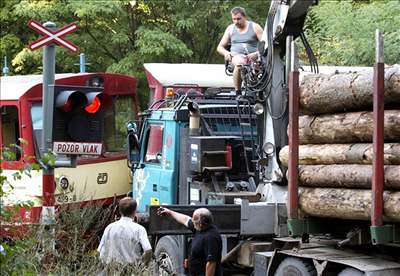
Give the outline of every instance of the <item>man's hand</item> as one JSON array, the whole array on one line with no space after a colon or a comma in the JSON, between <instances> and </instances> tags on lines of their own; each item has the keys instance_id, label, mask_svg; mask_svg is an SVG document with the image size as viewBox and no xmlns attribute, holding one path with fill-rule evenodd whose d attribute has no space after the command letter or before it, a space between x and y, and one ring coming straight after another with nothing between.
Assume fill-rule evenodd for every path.
<instances>
[{"instance_id":1,"label":"man's hand","mask_svg":"<svg viewBox=\"0 0 400 276\"><path fill-rule=\"evenodd\" d=\"M229 52L225 54L224 57L225 60L231 62L232 60L232 56L230 52Z\"/></svg>"},{"instance_id":2,"label":"man's hand","mask_svg":"<svg viewBox=\"0 0 400 276\"><path fill-rule=\"evenodd\" d=\"M142 262L146 265L144 266L148 266L150 261L152 257L152 250L148 250L144 252L142 256Z\"/></svg>"},{"instance_id":3,"label":"man's hand","mask_svg":"<svg viewBox=\"0 0 400 276\"><path fill-rule=\"evenodd\" d=\"M255 52L251 53L250 53L247 55L248 59L252 61L256 61L258 59L259 55L258 51Z\"/></svg>"},{"instance_id":4,"label":"man's hand","mask_svg":"<svg viewBox=\"0 0 400 276\"><path fill-rule=\"evenodd\" d=\"M214 261L208 261L206 264L206 274L204 275L209 276L214 276L216 271L216 262Z\"/></svg>"},{"instance_id":5,"label":"man's hand","mask_svg":"<svg viewBox=\"0 0 400 276\"><path fill-rule=\"evenodd\" d=\"M162 216L171 216L172 211L167 208L163 207L159 207L157 210L157 215Z\"/></svg>"},{"instance_id":6,"label":"man's hand","mask_svg":"<svg viewBox=\"0 0 400 276\"><path fill-rule=\"evenodd\" d=\"M171 217L179 223L182 224L187 227L188 226L188 222L190 219L190 217L184 214L183 214L176 212L164 207L159 207L157 210L157 215L162 216Z\"/></svg>"}]
</instances>

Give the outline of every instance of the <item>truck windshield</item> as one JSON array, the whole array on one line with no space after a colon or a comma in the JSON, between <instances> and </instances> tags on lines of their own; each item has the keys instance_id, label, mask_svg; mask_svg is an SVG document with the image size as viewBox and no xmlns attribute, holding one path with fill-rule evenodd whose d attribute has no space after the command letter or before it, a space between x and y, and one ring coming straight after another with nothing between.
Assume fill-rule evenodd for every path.
<instances>
[{"instance_id":1,"label":"truck windshield","mask_svg":"<svg viewBox=\"0 0 400 276\"><path fill-rule=\"evenodd\" d=\"M251 137L255 137L257 133L256 120L256 115L254 114L252 109L246 106L214 106L209 106L201 108L201 112L204 124L207 131L212 135L218 135L216 136L224 135L245 136L250 139Z\"/></svg>"}]
</instances>

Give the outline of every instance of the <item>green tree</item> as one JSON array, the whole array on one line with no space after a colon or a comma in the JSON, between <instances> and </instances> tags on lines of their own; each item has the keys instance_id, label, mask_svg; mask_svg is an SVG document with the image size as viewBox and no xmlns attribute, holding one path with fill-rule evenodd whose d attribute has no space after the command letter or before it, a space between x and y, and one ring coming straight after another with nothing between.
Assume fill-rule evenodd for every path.
<instances>
[{"instance_id":1,"label":"green tree","mask_svg":"<svg viewBox=\"0 0 400 276\"><path fill-rule=\"evenodd\" d=\"M308 36L312 47L316 53L320 64L333 65L341 65L352 66L357 65L370 66L374 64L375 42L375 30L380 29L384 35L384 44L385 62L389 64L398 63L400 60L400 53L399 49L400 41L400 2L396 0L381 0L377 1L323 1L312 9L308 17L306 24L306 32Z\"/></svg>"},{"instance_id":2,"label":"green tree","mask_svg":"<svg viewBox=\"0 0 400 276\"><path fill-rule=\"evenodd\" d=\"M52 21L62 26L75 20L79 26L79 30L67 37L79 46L81 51L87 54L91 71L103 71L107 69L123 73L133 74L142 69L142 62L210 62L223 61L216 55L215 48L225 28L230 22L229 10L242 1L227 1L221 0L199 1L177 0L168 1L152 0L145 0L129 1L125 0L107 1L60 0L50 1L39 0L37 1L7 1L3 3L1 20L2 26L8 26L2 29L2 33L9 35L19 43L13 43L11 38L6 38L11 41L2 47L1 55L11 55L14 63L13 73L33 73L40 70L40 51L32 53L23 48L37 38L37 33L27 28L26 24L31 18L41 22ZM73 64L77 61L77 56L68 54L63 50L59 50L57 57L57 72L76 72L79 68ZM269 6L268 2L258 0L248 2L244 4L250 16L259 19L265 17ZM8 50L12 44L16 50L13 52ZM35 70L29 64L36 64Z\"/></svg>"},{"instance_id":3,"label":"green tree","mask_svg":"<svg viewBox=\"0 0 400 276\"><path fill-rule=\"evenodd\" d=\"M249 18L263 26L268 13L270 1L260 0L245 1L233 0L210 0L206 1L194 0L118 0L110 1L56 0L50 1L42 0L28 1L9 0L1 2L0 22L1 26L1 43L0 52L1 56L7 55L12 62L11 74L24 74L41 73L41 51L31 52L26 47L29 43L38 38L38 34L27 27L27 23L31 18L41 22L53 21L60 27L75 21L79 27L78 31L69 35L68 39L80 47L80 52L85 52L89 63L88 71L107 71L133 75L139 78L140 94L146 95L147 87L143 70L143 63L156 62L222 63L223 59L214 51L227 25L231 23L229 11L232 7L240 5L246 8ZM374 40L375 28L379 28L385 33L385 54L387 63L395 63L400 60L398 48L400 36L398 28L400 9L400 4L397 0L366 1L320 1L319 5L312 8L307 17L306 31L312 47L316 53L320 64L343 65L369 65L373 64ZM57 54L56 72L78 72L78 54L71 54L58 46Z\"/></svg>"}]
</instances>

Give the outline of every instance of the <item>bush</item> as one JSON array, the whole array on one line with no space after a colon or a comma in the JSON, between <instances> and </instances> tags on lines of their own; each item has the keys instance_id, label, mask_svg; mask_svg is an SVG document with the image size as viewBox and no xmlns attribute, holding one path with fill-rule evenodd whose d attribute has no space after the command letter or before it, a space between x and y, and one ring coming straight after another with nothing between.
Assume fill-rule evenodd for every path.
<instances>
[{"instance_id":1,"label":"bush","mask_svg":"<svg viewBox=\"0 0 400 276\"><path fill-rule=\"evenodd\" d=\"M8 239L4 238L1 242L0 259L1 275L95 275L103 271L102 275L143 275L148 269L141 263L133 265L122 265L114 264L104 267L97 255L97 247L105 227L114 220L115 212L115 205L107 206L89 201L82 207L70 205L63 205L58 207L55 225L24 225L23 231L23 238ZM1 200L0 212L1 227L4 227L4 223L16 225L15 215L19 208L29 209L33 204L26 202L22 202L10 209L5 207ZM15 144L1 150L1 160L16 160L16 152L23 154L22 148ZM23 174L30 176L31 170L40 168L38 164L28 164L13 175L14 180L21 179ZM0 169L0 194L2 198L7 195L7 191L12 187ZM54 156L50 153L41 161L43 165L54 163Z\"/></svg>"},{"instance_id":2,"label":"bush","mask_svg":"<svg viewBox=\"0 0 400 276\"><path fill-rule=\"evenodd\" d=\"M141 263L130 265L111 264L105 267L98 258L97 249L103 230L113 218L113 205L106 208L100 205L89 205L84 208L69 208L62 206L59 208L55 226L51 230L50 226L36 225L29 226L29 234L26 238L19 240L5 243L4 247L6 255L0 255L0 263L2 270L2 275L35 275L39 274L64 275L93 275L97 274L106 275L142 275L149 273L149 269ZM45 248L51 243L52 232L53 230L56 242L54 254Z\"/></svg>"}]
</instances>

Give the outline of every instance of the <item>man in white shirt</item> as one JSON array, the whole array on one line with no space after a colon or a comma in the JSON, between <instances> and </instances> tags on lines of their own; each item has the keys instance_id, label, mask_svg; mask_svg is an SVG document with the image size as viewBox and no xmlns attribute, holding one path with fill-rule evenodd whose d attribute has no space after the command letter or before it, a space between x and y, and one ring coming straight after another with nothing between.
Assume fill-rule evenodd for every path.
<instances>
[{"instance_id":1,"label":"man in white shirt","mask_svg":"<svg viewBox=\"0 0 400 276\"><path fill-rule=\"evenodd\" d=\"M134 217L136 213L137 203L135 200L129 197L125 197L119 201L119 210L121 217L118 221L114 222L107 226L104 232L98 248L100 255L100 259L106 264L114 262L123 264L136 263L141 261L147 264L151 258L152 250L147 234L146 229L142 226L134 222Z\"/></svg>"}]
</instances>

